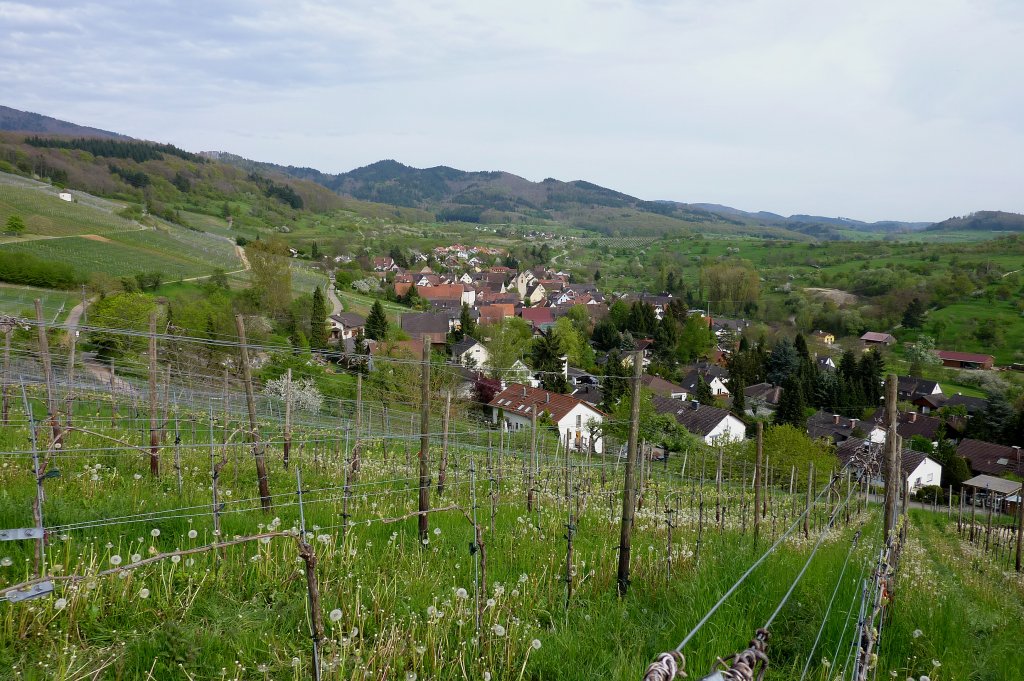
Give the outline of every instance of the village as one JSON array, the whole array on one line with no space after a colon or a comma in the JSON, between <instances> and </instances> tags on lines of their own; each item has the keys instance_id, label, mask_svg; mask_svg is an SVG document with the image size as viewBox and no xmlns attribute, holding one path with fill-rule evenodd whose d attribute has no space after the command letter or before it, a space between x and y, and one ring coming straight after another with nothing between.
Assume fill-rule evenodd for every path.
<instances>
[{"instance_id":1,"label":"village","mask_svg":"<svg viewBox=\"0 0 1024 681\"><path fill-rule=\"evenodd\" d=\"M882 400L884 355L899 342L891 333L867 331L858 338L839 339L825 329L768 347L744 335L751 325L747 320L714 316L666 293L603 293L595 282L574 282L569 272L541 266L521 270L502 264L502 250L455 244L413 257L405 268L389 255L368 260L383 298L413 307L399 317L398 329L370 331L366 317L344 311L328 317L331 342L347 356L384 354L420 358L427 338L433 351L441 349L462 378L455 397L485 405L492 422L511 432L532 428L538 418L548 420L572 449L599 454L605 451L601 425L615 406L635 356L642 359L641 381L657 414L668 416L711 448L746 439L758 420L794 425L813 439L830 443L842 464L883 443L888 426ZM902 443L903 477L910 496L931 487L946 495L962 485L974 491L979 503L993 503L997 510L1012 511L1020 498L1020 485L998 482L1024 476L1020 447L986 440L988 399L959 393L945 394L938 381L902 374L898 380L899 413L897 429ZM993 356L936 349L933 362L951 370L994 371ZM660 460L670 453L654 444L645 453ZM853 405L836 395L844 389L855 396ZM990 502L987 490L1003 490Z\"/></svg>"}]
</instances>

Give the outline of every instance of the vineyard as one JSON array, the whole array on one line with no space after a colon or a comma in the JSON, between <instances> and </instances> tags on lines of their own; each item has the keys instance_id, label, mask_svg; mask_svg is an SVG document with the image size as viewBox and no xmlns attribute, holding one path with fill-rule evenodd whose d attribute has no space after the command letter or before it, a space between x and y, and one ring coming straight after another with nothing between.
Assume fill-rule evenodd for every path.
<instances>
[{"instance_id":1,"label":"vineyard","mask_svg":"<svg viewBox=\"0 0 1024 681\"><path fill-rule=\"evenodd\" d=\"M148 353L104 366L66 342L75 335L40 319L7 321L0 479L0 532L24 528L21 538L0 544L0 667L23 679L640 679L655 658L700 678L717 660L742 651L771 679L902 678L1019 679L1022 581L1012 570L1013 536L1005 519L973 526L954 507L912 510L899 524L905 539L884 543L879 508L858 469L817 471L759 463L753 447L695 448L655 460L635 437L625 458L610 427L603 456L579 449L542 425L514 433L496 429L474 403L452 397L444 365L381 357L378 364L413 367L423 380L418 401L376 390L372 373L340 374L355 392L331 400L289 380L258 383L249 367L272 348L234 338L203 340L150 333ZM224 367L203 365L201 345L213 343L234 353ZM621 580L620 547L626 547L628 580ZM621 532L628 514L631 537L624 545Z\"/></svg>"},{"instance_id":2,"label":"vineyard","mask_svg":"<svg viewBox=\"0 0 1024 681\"><path fill-rule=\"evenodd\" d=\"M47 185L31 186L14 185L0 181L0 224L4 224L11 215L21 215L25 220L28 233L49 236L67 236L81 234L104 234L112 232L125 232L139 229L138 225L117 215L83 203L70 203L57 198L56 189Z\"/></svg>"}]
</instances>

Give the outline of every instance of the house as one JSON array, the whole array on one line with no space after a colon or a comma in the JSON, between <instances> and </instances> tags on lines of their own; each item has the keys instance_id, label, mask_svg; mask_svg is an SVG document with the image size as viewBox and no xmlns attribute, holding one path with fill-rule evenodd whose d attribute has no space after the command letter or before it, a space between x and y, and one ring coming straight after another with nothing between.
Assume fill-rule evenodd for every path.
<instances>
[{"instance_id":1,"label":"house","mask_svg":"<svg viewBox=\"0 0 1024 681\"><path fill-rule=\"evenodd\" d=\"M598 429L605 415L593 406L575 397L517 383L513 383L497 394L489 403L492 410L492 422L501 424L502 429L517 431L530 428L534 409L538 418L545 414L556 427L562 442L568 440L573 450L603 452L603 441Z\"/></svg>"},{"instance_id":2,"label":"house","mask_svg":"<svg viewBox=\"0 0 1024 681\"><path fill-rule=\"evenodd\" d=\"M814 339L826 345L834 345L836 340L835 335L830 332L820 330L816 330L812 335Z\"/></svg>"},{"instance_id":3,"label":"house","mask_svg":"<svg viewBox=\"0 0 1024 681\"><path fill-rule=\"evenodd\" d=\"M569 386L598 385L600 381L597 377L590 373L578 368L569 366L567 356L562 356L564 375L567 380Z\"/></svg>"},{"instance_id":4,"label":"house","mask_svg":"<svg viewBox=\"0 0 1024 681\"><path fill-rule=\"evenodd\" d=\"M686 400L688 395L687 390L681 386L672 383L660 377L646 374L641 377L641 383L654 394L672 399L681 400Z\"/></svg>"},{"instance_id":5,"label":"house","mask_svg":"<svg viewBox=\"0 0 1024 681\"><path fill-rule=\"evenodd\" d=\"M433 303L441 301L454 303L460 306L464 303L471 307L475 304L476 298L476 291L461 284L438 284L427 287L423 287L417 286L417 291L420 297Z\"/></svg>"},{"instance_id":6,"label":"house","mask_svg":"<svg viewBox=\"0 0 1024 681\"><path fill-rule=\"evenodd\" d=\"M878 332L867 332L860 337L861 341L866 348L881 346L891 346L895 344L896 340L891 334Z\"/></svg>"},{"instance_id":7,"label":"house","mask_svg":"<svg viewBox=\"0 0 1024 681\"><path fill-rule=\"evenodd\" d=\"M394 272L400 269L391 257L383 256L385 257L374 257L372 261L373 270L376 272Z\"/></svg>"},{"instance_id":8,"label":"house","mask_svg":"<svg viewBox=\"0 0 1024 681\"><path fill-rule=\"evenodd\" d=\"M913 401L920 397L942 394L942 389L938 382L916 377L906 376L899 376L897 380L897 394L899 399L905 401Z\"/></svg>"},{"instance_id":9,"label":"house","mask_svg":"<svg viewBox=\"0 0 1024 681\"><path fill-rule=\"evenodd\" d=\"M994 357L990 355L971 353L939 350L936 353L944 366L949 367L963 369L978 369L989 370L993 368L994 364Z\"/></svg>"},{"instance_id":10,"label":"house","mask_svg":"<svg viewBox=\"0 0 1024 681\"><path fill-rule=\"evenodd\" d=\"M658 413L672 416L689 432L702 438L707 445L723 444L732 441L741 441L745 439L746 425L727 410L701 404L695 400L687 402L655 395L652 398L653 406Z\"/></svg>"},{"instance_id":11,"label":"house","mask_svg":"<svg viewBox=\"0 0 1024 681\"><path fill-rule=\"evenodd\" d=\"M897 422L897 434L906 441L915 436L921 436L933 441L939 439L944 433L941 419L912 411L898 413ZM885 408L879 407L872 416L872 421L876 424L875 428L880 430L883 441L888 423Z\"/></svg>"},{"instance_id":12,"label":"house","mask_svg":"<svg viewBox=\"0 0 1024 681\"><path fill-rule=\"evenodd\" d=\"M59 199L67 202L73 202L73 195L68 191L61 191L57 194Z\"/></svg>"},{"instance_id":13,"label":"house","mask_svg":"<svg viewBox=\"0 0 1024 681\"><path fill-rule=\"evenodd\" d=\"M1012 474L1019 476L1024 475L1024 467L1021 455L1021 446L1007 446L971 439L963 439L957 449L957 454L967 460L972 472L997 476Z\"/></svg>"},{"instance_id":14,"label":"house","mask_svg":"<svg viewBox=\"0 0 1024 681\"><path fill-rule=\"evenodd\" d=\"M469 336L465 336L462 340L454 344L452 348L452 360L463 366L482 367L488 362L489 354L486 348L483 344Z\"/></svg>"},{"instance_id":15,"label":"house","mask_svg":"<svg viewBox=\"0 0 1024 681\"><path fill-rule=\"evenodd\" d=\"M343 312L338 314L330 315L327 320L330 325L330 340L335 341L342 339L354 338L361 332L365 332L365 319L361 316L357 314L349 312Z\"/></svg>"},{"instance_id":16,"label":"house","mask_svg":"<svg viewBox=\"0 0 1024 681\"><path fill-rule=\"evenodd\" d=\"M413 338L419 340L425 335L434 343L445 343L447 335L452 328L452 319L449 313L408 313L401 316L400 324L403 331Z\"/></svg>"},{"instance_id":17,"label":"house","mask_svg":"<svg viewBox=\"0 0 1024 681\"><path fill-rule=\"evenodd\" d=\"M759 383L744 388L744 395L747 406L746 412L752 416L759 416L763 410L768 413L774 412L777 408L781 395L781 387L770 383Z\"/></svg>"},{"instance_id":18,"label":"house","mask_svg":"<svg viewBox=\"0 0 1024 681\"><path fill-rule=\"evenodd\" d=\"M596 407L600 405L603 401L603 391L599 385L583 384L573 390L572 396Z\"/></svg>"},{"instance_id":19,"label":"house","mask_svg":"<svg viewBox=\"0 0 1024 681\"><path fill-rule=\"evenodd\" d=\"M523 307L519 315L526 321L529 322L534 329L546 330L554 326L555 321L553 308L547 307L533 307L527 308Z\"/></svg>"},{"instance_id":20,"label":"house","mask_svg":"<svg viewBox=\"0 0 1024 681\"><path fill-rule=\"evenodd\" d=\"M836 371L837 367L833 359L829 356L815 357L816 364L819 371L828 371L832 372Z\"/></svg>"},{"instance_id":21,"label":"house","mask_svg":"<svg viewBox=\"0 0 1024 681\"><path fill-rule=\"evenodd\" d=\"M508 303L484 305L479 308L480 319L479 320L481 324L492 324L500 322L506 318L515 316L515 305Z\"/></svg>"},{"instance_id":22,"label":"house","mask_svg":"<svg viewBox=\"0 0 1024 681\"><path fill-rule=\"evenodd\" d=\"M831 439L835 444L840 444L846 440L866 435L871 442L878 443L884 442L885 436L885 430L879 430L873 422L865 422L855 418L849 418L819 410L807 420L807 434L814 439L825 438Z\"/></svg>"},{"instance_id":23,"label":"house","mask_svg":"<svg viewBox=\"0 0 1024 681\"><path fill-rule=\"evenodd\" d=\"M907 486L908 493L912 494L922 487L941 484L942 466L924 453L906 448L902 448L900 453L901 469L901 478ZM874 462L873 469L876 473L874 484L881 486L884 482L881 472L885 469L882 464L883 448L881 444L858 438L849 438L837 446L836 455L844 466L856 459Z\"/></svg>"},{"instance_id":24,"label":"house","mask_svg":"<svg viewBox=\"0 0 1024 681\"><path fill-rule=\"evenodd\" d=\"M710 386L712 394L716 397L728 397L730 393L726 385L728 378L728 370L715 365L703 365L692 369L684 376L680 383L687 392L687 396L695 393L700 377Z\"/></svg>"},{"instance_id":25,"label":"house","mask_svg":"<svg viewBox=\"0 0 1024 681\"><path fill-rule=\"evenodd\" d=\"M523 300L531 305L536 304L544 300L547 292L543 284L539 282L530 285L523 296Z\"/></svg>"}]
</instances>

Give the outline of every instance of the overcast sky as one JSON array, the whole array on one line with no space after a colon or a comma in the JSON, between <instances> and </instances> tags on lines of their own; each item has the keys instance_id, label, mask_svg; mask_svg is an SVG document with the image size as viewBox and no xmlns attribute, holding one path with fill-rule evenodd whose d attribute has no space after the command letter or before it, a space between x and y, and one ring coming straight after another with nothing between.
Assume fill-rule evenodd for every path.
<instances>
[{"instance_id":1,"label":"overcast sky","mask_svg":"<svg viewBox=\"0 0 1024 681\"><path fill-rule=\"evenodd\" d=\"M1024 211L1024 3L1017 0L514 0L385 0L321 2L253 0L55 2L0 2L0 103L138 137L169 142L190 150L226 150L255 159L341 172L388 157L419 167L447 165L469 170L505 170L530 178L584 179L647 199L724 203L743 209L874 219L936 220L981 209Z\"/></svg>"}]
</instances>

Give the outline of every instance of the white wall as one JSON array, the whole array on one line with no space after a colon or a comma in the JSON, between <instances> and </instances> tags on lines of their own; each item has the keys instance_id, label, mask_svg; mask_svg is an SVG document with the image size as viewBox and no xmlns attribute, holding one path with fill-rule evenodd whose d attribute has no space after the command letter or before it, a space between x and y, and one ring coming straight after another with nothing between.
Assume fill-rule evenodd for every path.
<instances>
[{"instance_id":1,"label":"white wall","mask_svg":"<svg viewBox=\"0 0 1024 681\"><path fill-rule=\"evenodd\" d=\"M571 447L576 447L578 434L582 449L586 449L590 436L590 432L587 426L588 421L592 420L600 423L602 419L601 415L588 407L581 404L576 406L558 423L558 427L561 440L565 442L567 433L570 439ZM598 435L594 441L594 452L600 454L603 450L603 439ZM579 417L579 427L577 427L577 417Z\"/></svg>"},{"instance_id":2,"label":"white wall","mask_svg":"<svg viewBox=\"0 0 1024 681\"><path fill-rule=\"evenodd\" d=\"M942 469L941 465L929 458L925 458L918 466L907 478L908 491L911 495L918 489L925 486L936 485L941 485L941 475Z\"/></svg>"},{"instance_id":3,"label":"white wall","mask_svg":"<svg viewBox=\"0 0 1024 681\"><path fill-rule=\"evenodd\" d=\"M724 441L741 441L745 439L746 428L743 422L732 415L728 415L704 438L705 442L710 445L717 444Z\"/></svg>"}]
</instances>

